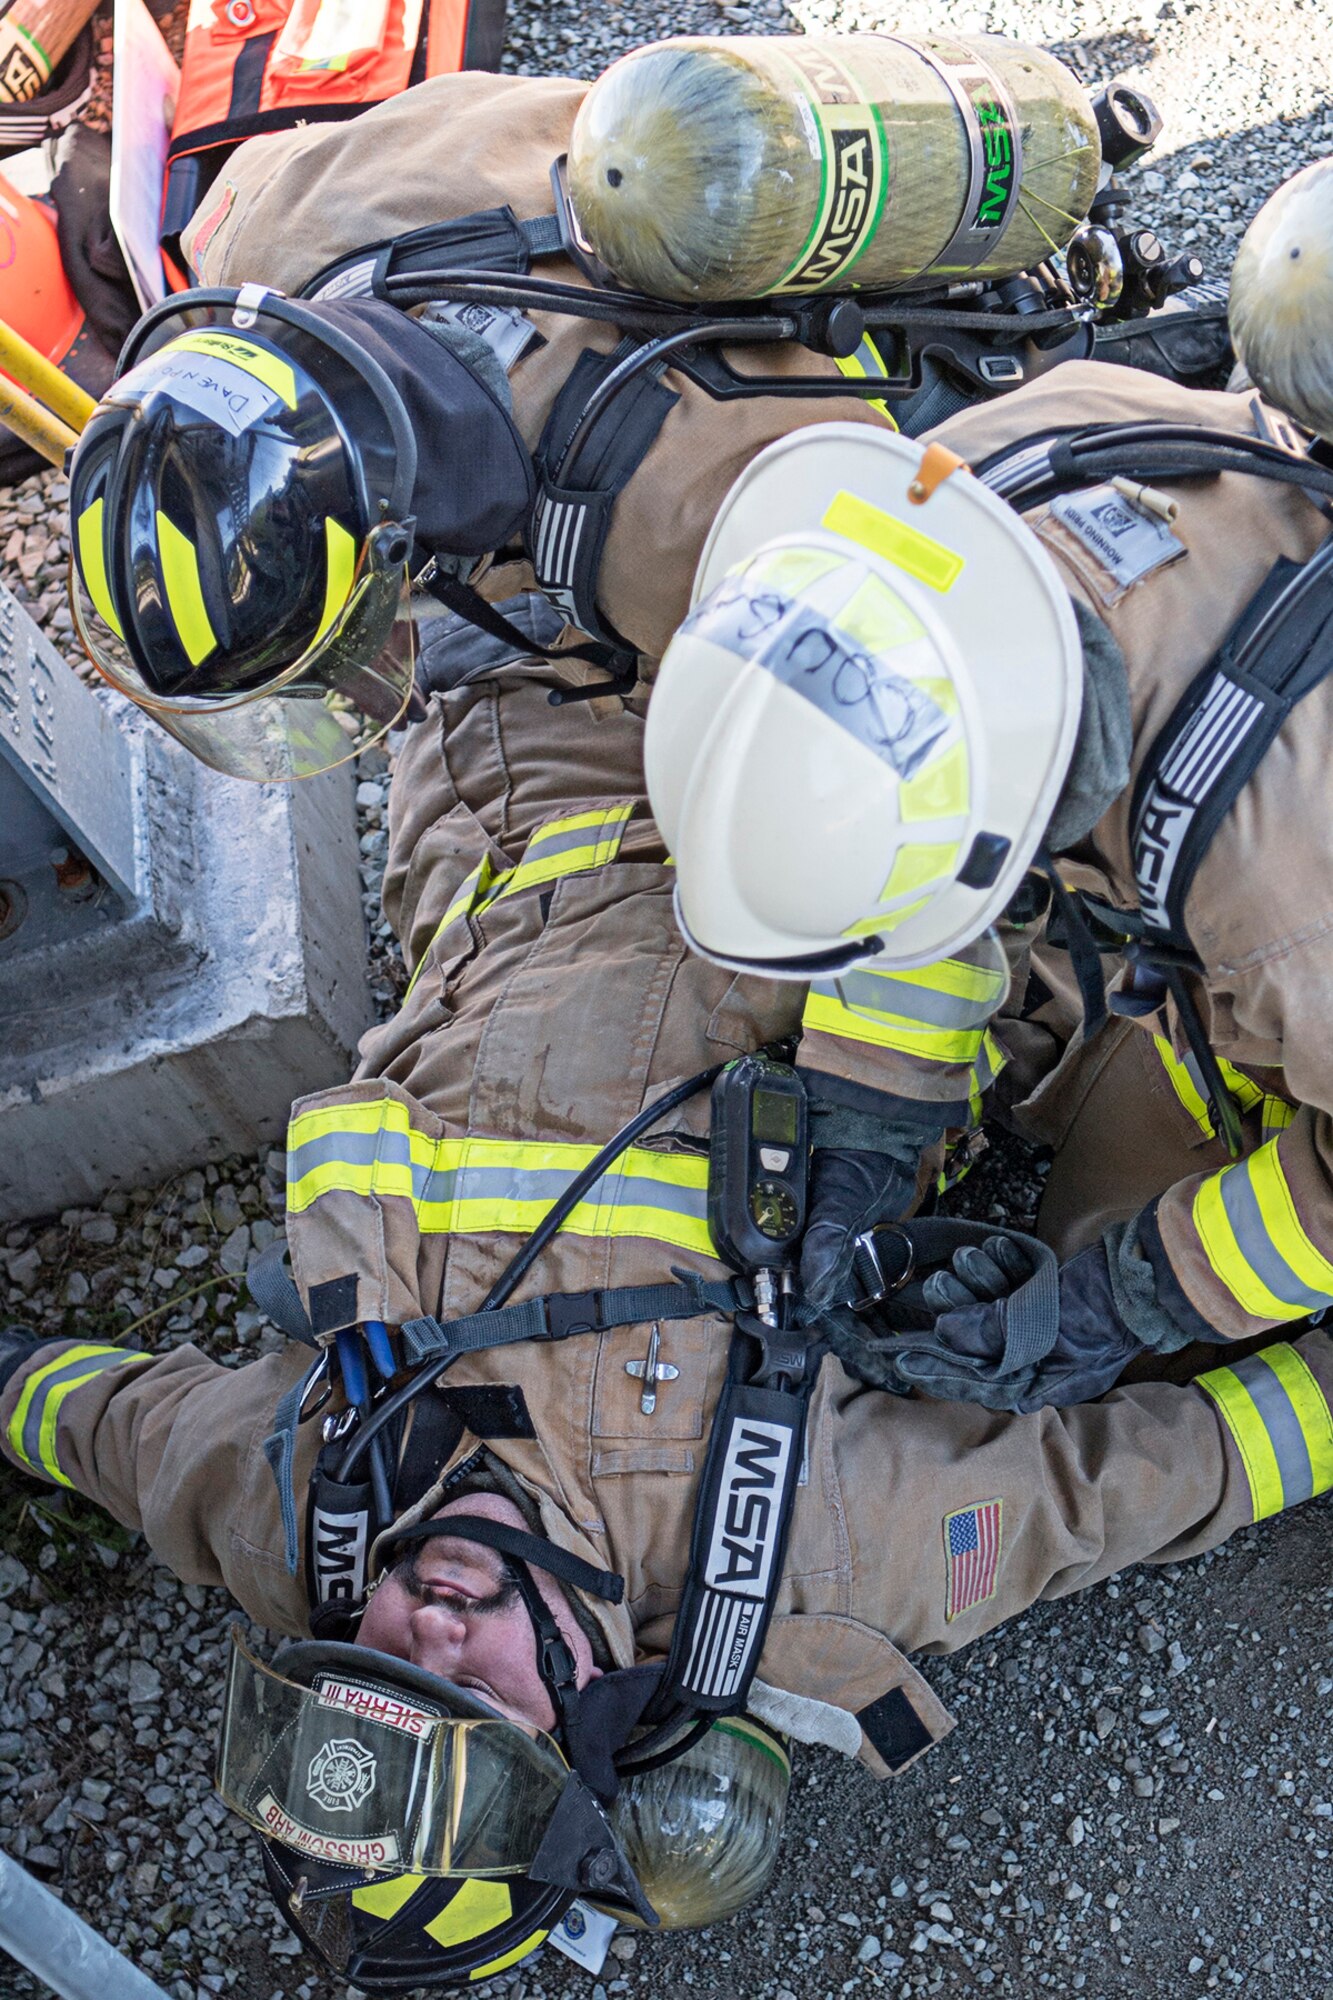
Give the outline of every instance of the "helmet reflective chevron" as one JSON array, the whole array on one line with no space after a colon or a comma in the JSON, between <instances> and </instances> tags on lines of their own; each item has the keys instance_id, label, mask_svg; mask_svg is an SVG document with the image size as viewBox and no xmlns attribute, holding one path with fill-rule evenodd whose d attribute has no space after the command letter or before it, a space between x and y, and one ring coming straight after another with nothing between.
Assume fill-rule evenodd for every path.
<instances>
[{"instance_id":1,"label":"helmet reflective chevron","mask_svg":"<svg viewBox=\"0 0 1333 2000\"><path fill-rule=\"evenodd\" d=\"M817 425L776 443L749 465L723 503L698 566L692 611L666 650L648 714L645 751L649 796L677 866L677 910L688 939L705 955L756 973L806 978L874 957L878 967L919 967L961 949L992 925L1015 891L1043 835L1071 757L1081 704L1082 654L1071 602L1044 548L1020 519L945 451L853 425Z\"/></svg>"}]
</instances>

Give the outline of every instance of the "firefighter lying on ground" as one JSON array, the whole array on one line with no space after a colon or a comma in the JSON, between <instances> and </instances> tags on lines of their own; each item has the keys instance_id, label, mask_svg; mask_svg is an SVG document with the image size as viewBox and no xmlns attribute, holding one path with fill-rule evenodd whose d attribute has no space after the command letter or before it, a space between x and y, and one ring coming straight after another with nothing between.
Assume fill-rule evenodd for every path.
<instances>
[{"instance_id":1,"label":"firefighter lying on ground","mask_svg":"<svg viewBox=\"0 0 1333 2000\"><path fill-rule=\"evenodd\" d=\"M285 1917L334 1969L366 1991L479 1978L533 1951L574 1896L703 1923L739 1907L767 1879L780 1822L782 1752L763 1726L856 1755L880 1779L907 1767L952 1726L914 1660L965 1645L1038 1599L1066 1596L1135 1561L1180 1561L1332 1481L1333 1346L1319 1329L1183 1384L1145 1381L1071 1408L1021 1416L883 1392L825 1354L809 1368L747 1312L745 1284L718 1259L706 1217L708 1092L681 1095L695 1073L801 1035L818 1151L839 1151L846 1044L810 1014L803 984L735 972L689 950L674 920L675 871L644 796L642 698L605 697L574 711L547 700L571 669L426 638L422 679L439 684L397 760L385 900L413 976L400 1014L368 1035L355 1081L295 1105L288 1137L288 1237L295 1282L317 1339L231 1370L187 1346L156 1355L73 1339L7 1345L0 1439L13 1462L97 1499L187 1581L226 1586L253 1619L298 1641L269 1667L236 1652L221 1763L223 1793L263 1836L269 1879ZM628 1120L667 1104L586 1190L502 1310L478 1310L556 1199ZM407 1432L377 1468L370 1398L351 1363L362 1329L386 1398L415 1386ZM1071 612L1033 594L1032 646L1072 674L1078 653ZM691 1571L691 1535L713 1461L727 1561ZM658 1771L617 1775L639 1744L680 1750L683 1716L724 1714L747 1704ZM1309 530L1295 501L1255 533L1254 570L1275 538L1300 553ZM1086 729L1046 808L1075 811L1095 744ZM742 1408L752 1426L739 1462L709 1454L715 1416ZM1094 1177L1100 1154L1077 1129L1053 1176ZM1160 1093L1144 1109L1170 1160L1182 1147ZM635 1735L669 1653L673 1707ZM1004 564L1032 571L1031 533L1010 521ZM736 1356L761 1351L776 1365L759 1387L736 1374ZM843 491L871 507L885 496L849 461ZM888 640L894 605L866 592L861 611ZM707 1812L663 1807L657 1785L705 1803ZM771 1537L788 1498L785 1558Z\"/></svg>"}]
</instances>

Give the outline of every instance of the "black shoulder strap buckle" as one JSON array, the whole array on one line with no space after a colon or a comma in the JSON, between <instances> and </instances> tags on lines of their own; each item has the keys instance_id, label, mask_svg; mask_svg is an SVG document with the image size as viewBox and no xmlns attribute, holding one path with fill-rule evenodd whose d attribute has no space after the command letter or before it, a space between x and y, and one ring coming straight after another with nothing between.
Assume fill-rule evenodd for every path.
<instances>
[{"instance_id":1,"label":"black shoulder strap buckle","mask_svg":"<svg viewBox=\"0 0 1333 2000\"><path fill-rule=\"evenodd\" d=\"M603 1293L598 1289L583 1292L547 1294L543 1300L549 1340L558 1341L575 1334L604 1330L607 1324L603 1310Z\"/></svg>"}]
</instances>

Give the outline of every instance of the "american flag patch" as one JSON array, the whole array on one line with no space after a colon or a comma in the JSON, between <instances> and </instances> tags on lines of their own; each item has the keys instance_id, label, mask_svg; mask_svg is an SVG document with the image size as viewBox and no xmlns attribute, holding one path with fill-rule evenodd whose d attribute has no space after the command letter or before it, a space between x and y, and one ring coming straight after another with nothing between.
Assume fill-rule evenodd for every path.
<instances>
[{"instance_id":1,"label":"american flag patch","mask_svg":"<svg viewBox=\"0 0 1333 2000\"><path fill-rule=\"evenodd\" d=\"M953 1512L944 1518L943 1529L946 1564L946 1622L995 1595L1001 1540L1002 1501L995 1499Z\"/></svg>"}]
</instances>

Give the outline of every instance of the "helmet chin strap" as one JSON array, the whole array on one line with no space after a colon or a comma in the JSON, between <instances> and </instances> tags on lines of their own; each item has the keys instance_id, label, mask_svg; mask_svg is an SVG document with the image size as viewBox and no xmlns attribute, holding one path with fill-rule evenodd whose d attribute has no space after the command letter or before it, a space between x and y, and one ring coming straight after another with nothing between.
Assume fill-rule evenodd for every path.
<instances>
[{"instance_id":1,"label":"helmet chin strap","mask_svg":"<svg viewBox=\"0 0 1333 2000\"><path fill-rule=\"evenodd\" d=\"M416 1543L447 1535L489 1547L506 1556L535 1633L537 1670L553 1707L556 1735L572 1767L555 1812L528 1872L531 1879L598 1895L626 1906L647 1925L654 1928L660 1922L605 1814L609 1798L592 1774L606 1762L595 1755L587 1734L577 1677L577 1661L532 1573L533 1567L608 1602L621 1602L625 1586L621 1576L586 1563L546 1539L485 1517L457 1515L422 1522L384 1540L395 1544Z\"/></svg>"},{"instance_id":2,"label":"helmet chin strap","mask_svg":"<svg viewBox=\"0 0 1333 2000\"><path fill-rule=\"evenodd\" d=\"M623 1578L584 1562L546 1539L484 1517L460 1514L421 1522L387 1539L396 1545L420 1542L447 1535L486 1546L506 1556L534 1630L538 1671L554 1710L557 1735L575 1770L586 1770L576 1659L531 1571L537 1567L558 1580L614 1604L623 1600Z\"/></svg>"}]
</instances>

